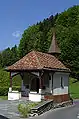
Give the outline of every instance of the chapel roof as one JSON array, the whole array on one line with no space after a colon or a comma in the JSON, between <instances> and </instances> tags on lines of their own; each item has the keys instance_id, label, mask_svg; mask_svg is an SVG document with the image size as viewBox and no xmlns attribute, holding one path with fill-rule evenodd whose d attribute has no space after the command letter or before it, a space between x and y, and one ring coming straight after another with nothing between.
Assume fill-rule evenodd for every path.
<instances>
[{"instance_id":1,"label":"chapel roof","mask_svg":"<svg viewBox=\"0 0 79 119\"><path fill-rule=\"evenodd\" d=\"M49 54L36 51L31 51L31 52L27 54L22 58L18 61L12 65L8 67L7 68L8 71L15 71L30 70L42 70L40 69L54 70L69 71L71 71L69 69L65 67L65 65L54 56Z\"/></svg>"}]
</instances>

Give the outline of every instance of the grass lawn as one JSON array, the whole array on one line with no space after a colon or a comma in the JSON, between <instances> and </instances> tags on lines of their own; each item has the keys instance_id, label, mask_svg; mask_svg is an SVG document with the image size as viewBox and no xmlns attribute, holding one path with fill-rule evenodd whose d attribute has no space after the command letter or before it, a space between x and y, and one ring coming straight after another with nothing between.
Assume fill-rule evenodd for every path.
<instances>
[{"instance_id":1,"label":"grass lawn","mask_svg":"<svg viewBox=\"0 0 79 119\"><path fill-rule=\"evenodd\" d=\"M75 99L79 99L79 81L75 80L77 79L71 78L70 79L70 86L69 84L70 93L71 97Z\"/></svg>"},{"instance_id":2,"label":"grass lawn","mask_svg":"<svg viewBox=\"0 0 79 119\"><path fill-rule=\"evenodd\" d=\"M0 99L5 100L9 99L8 98L8 96L0 96Z\"/></svg>"}]
</instances>

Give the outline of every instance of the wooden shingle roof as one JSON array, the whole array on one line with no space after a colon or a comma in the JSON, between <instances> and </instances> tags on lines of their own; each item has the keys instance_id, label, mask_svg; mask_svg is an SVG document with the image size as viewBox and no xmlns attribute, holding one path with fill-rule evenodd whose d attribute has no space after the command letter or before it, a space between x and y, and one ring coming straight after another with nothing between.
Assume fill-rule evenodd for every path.
<instances>
[{"instance_id":1,"label":"wooden shingle roof","mask_svg":"<svg viewBox=\"0 0 79 119\"><path fill-rule=\"evenodd\" d=\"M50 69L54 70L58 70L58 69L62 70L69 71L69 69L65 67L65 65L59 61L56 57L49 54L36 51L33 51L31 52L26 55L21 59L12 65L7 68L8 71L15 71L30 70L35 70L46 69L50 70Z\"/></svg>"}]
</instances>

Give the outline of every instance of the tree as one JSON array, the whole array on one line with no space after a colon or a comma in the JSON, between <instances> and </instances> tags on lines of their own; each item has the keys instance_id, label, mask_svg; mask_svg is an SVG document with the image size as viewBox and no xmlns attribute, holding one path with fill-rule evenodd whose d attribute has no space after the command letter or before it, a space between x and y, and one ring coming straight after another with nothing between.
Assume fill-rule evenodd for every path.
<instances>
[{"instance_id":1,"label":"tree","mask_svg":"<svg viewBox=\"0 0 79 119\"><path fill-rule=\"evenodd\" d=\"M11 65L12 52L11 51L9 47L3 51L2 54L3 67Z\"/></svg>"},{"instance_id":2,"label":"tree","mask_svg":"<svg viewBox=\"0 0 79 119\"><path fill-rule=\"evenodd\" d=\"M3 65L2 58L2 54L0 52L0 69L1 69Z\"/></svg>"},{"instance_id":3,"label":"tree","mask_svg":"<svg viewBox=\"0 0 79 119\"><path fill-rule=\"evenodd\" d=\"M19 51L19 56L22 57L28 53L29 51L34 50L37 44L36 43L38 42L40 35L41 34L37 32L39 32L39 25L34 25L25 30L23 36L22 34L22 39L20 40L19 49L18 47Z\"/></svg>"},{"instance_id":4,"label":"tree","mask_svg":"<svg viewBox=\"0 0 79 119\"><path fill-rule=\"evenodd\" d=\"M17 46L15 44L15 46L11 48L11 55L12 53L11 58L12 56L11 60L11 64L15 63L18 59L19 59Z\"/></svg>"}]
</instances>

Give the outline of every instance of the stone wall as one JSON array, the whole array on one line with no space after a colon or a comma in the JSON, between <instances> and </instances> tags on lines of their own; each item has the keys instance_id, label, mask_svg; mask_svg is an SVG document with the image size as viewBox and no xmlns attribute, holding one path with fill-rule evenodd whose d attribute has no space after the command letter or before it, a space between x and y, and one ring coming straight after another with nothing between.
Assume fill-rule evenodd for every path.
<instances>
[{"instance_id":1,"label":"stone wall","mask_svg":"<svg viewBox=\"0 0 79 119\"><path fill-rule=\"evenodd\" d=\"M53 100L49 100L51 101L46 101L36 107L31 109L31 114L28 116L35 116L43 114L45 112L50 110L51 109L60 108L61 107L65 107L73 104L73 101L71 100L60 103L54 103Z\"/></svg>"},{"instance_id":2,"label":"stone wall","mask_svg":"<svg viewBox=\"0 0 79 119\"><path fill-rule=\"evenodd\" d=\"M54 105L53 104L53 100L49 100L51 101L44 101L44 102L39 104L39 105L34 108L31 109L31 114L38 114L39 115L51 109L51 107L52 109Z\"/></svg>"}]
</instances>

